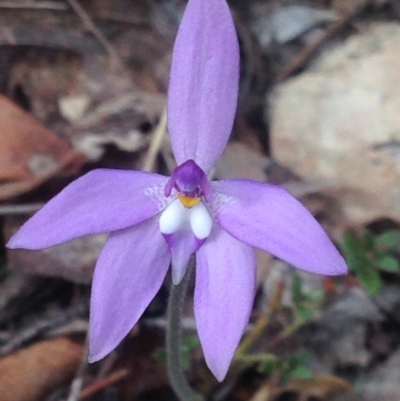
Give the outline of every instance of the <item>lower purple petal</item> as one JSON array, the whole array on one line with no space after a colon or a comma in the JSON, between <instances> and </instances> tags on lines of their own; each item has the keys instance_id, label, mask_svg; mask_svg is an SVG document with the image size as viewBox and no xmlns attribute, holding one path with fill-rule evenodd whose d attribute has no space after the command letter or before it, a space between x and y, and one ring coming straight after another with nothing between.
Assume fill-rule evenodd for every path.
<instances>
[{"instance_id":1,"label":"lower purple petal","mask_svg":"<svg viewBox=\"0 0 400 401\"><path fill-rule=\"evenodd\" d=\"M179 284L184 276L186 271L192 254L195 253L204 241L197 239L191 231L181 230L171 234L163 236L167 242L171 252L172 258L172 263L171 267L172 273L172 281L174 285Z\"/></svg>"},{"instance_id":2,"label":"lower purple petal","mask_svg":"<svg viewBox=\"0 0 400 401\"><path fill-rule=\"evenodd\" d=\"M103 249L96 266L92 287L89 337L90 363L101 359L113 350L129 332L140 317L161 286L170 264L170 254L166 243L158 228L158 215L134 227L112 233Z\"/></svg>"},{"instance_id":3,"label":"lower purple petal","mask_svg":"<svg viewBox=\"0 0 400 401\"><path fill-rule=\"evenodd\" d=\"M256 275L254 251L251 247L237 240L216 226L211 235L197 252L196 284L195 291L195 314L199 336L207 365L219 381L223 380L228 370L229 366L249 319L253 303L255 291Z\"/></svg>"},{"instance_id":4,"label":"lower purple petal","mask_svg":"<svg viewBox=\"0 0 400 401\"><path fill-rule=\"evenodd\" d=\"M278 186L246 180L228 180L211 183L214 189L213 206L214 212L219 225L236 238L248 244L264 250L276 256L297 267L309 272L327 275L335 275L346 274L348 269L344 260L320 225L305 207L284 189Z\"/></svg>"},{"instance_id":5,"label":"lower purple petal","mask_svg":"<svg viewBox=\"0 0 400 401\"><path fill-rule=\"evenodd\" d=\"M8 242L7 247L11 248L40 249L59 244L84 235L110 232L128 227L141 222L153 216L166 206L167 201L163 193L168 178L160 175L145 172L102 169L98 169L87 174L73 182L50 201L20 228L18 232Z\"/></svg>"}]
</instances>

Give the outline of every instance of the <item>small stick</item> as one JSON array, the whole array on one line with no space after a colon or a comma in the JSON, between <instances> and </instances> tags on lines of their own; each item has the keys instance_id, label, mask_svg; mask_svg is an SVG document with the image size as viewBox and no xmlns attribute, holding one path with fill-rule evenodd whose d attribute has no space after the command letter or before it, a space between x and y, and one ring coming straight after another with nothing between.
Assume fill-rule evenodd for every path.
<instances>
[{"instance_id":1,"label":"small stick","mask_svg":"<svg viewBox=\"0 0 400 401\"><path fill-rule=\"evenodd\" d=\"M25 2L7 1L0 1L0 8L15 9L32 9L55 10L61 10L63 11L68 9L66 5L61 3L57 3L50 1L34 1L36 2L29 1Z\"/></svg>"},{"instance_id":2,"label":"small stick","mask_svg":"<svg viewBox=\"0 0 400 401\"><path fill-rule=\"evenodd\" d=\"M350 21L350 19L354 17L355 13L345 13L335 22L328 28L322 38L309 46L305 48L296 56L289 63L277 76L274 80L274 83L277 84L281 82L288 77L294 72L303 66L320 46L331 37L336 34L339 30L343 26Z\"/></svg>"},{"instance_id":3,"label":"small stick","mask_svg":"<svg viewBox=\"0 0 400 401\"><path fill-rule=\"evenodd\" d=\"M156 158L162 145L166 133L167 127L167 113L165 108L161 116L158 124L153 134L150 146L147 153L145 161L144 160L143 170L149 172L153 171Z\"/></svg>"},{"instance_id":4,"label":"small stick","mask_svg":"<svg viewBox=\"0 0 400 401\"><path fill-rule=\"evenodd\" d=\"M89 352L88 351L89 335L87 331L84 347L84 351L81 359L80 364L75 377L71 384L70 391L67 401L78 401L79 399L84 379L84 375L88 364L88 356Z\"/></svg>"},{"instance_id":5,"label":"small stick","mask_svg":"<svg viewBox=\"0 0 400 401\"><path fill-rule=\"evenodd\" d=\"M166 318L145 318L143 319L142 320L142 324L148 327L152 327L160 329L166 329L168 323ZM197 326L196 325L195 319L192 317L183 317L181 320L181 326L183 330L187 331L191 330L195 331Z\"/></svg>"},{"instance_id":6,"label":"small stick","mask_svg":"<svg viewBox=\"0 0 400 401\"><path fill-rule=\"evenodd\" d=\"M79 3L77 0L67 0L70 5L86 26L93 34L99 41L104 47L110 56L115 65L124 69L124 65L121 59L118 55L111 43L96 26L91 18L88 14Z\"/></svg>"},{"instance_id":7,"label":"small stick","mask_svg":"<svg viewBox=\"0 0 400 401\"><path fill-rule=\"evenodd\" d=\"M45 205L42 203L27 203L29 204L13 205L0 205L0 216L11 215L22 215L31 214L37 211L43 207Z\"/></svg>"},{"instance_id":8,"label":"small stick","mask_svg":"<svg viewBox=\"0 0 400 401\"><path fill-rule=\"evenodd\" d=\"M259 318L254 327L252 331L244 339L236 351L235 358L240 358L244 356L255 342L259 339L269 325L271 316L274 315L281 305L281 301L284 288L283 283L279 282L276 287L274 291L273 297L270 303L269 307L268 314Z\"/></svg>"},{"instance_id":9,"label":"small stick","mask_svg":"<svg viewBox=\"0 0 400 401\"><path fill-rule=\"evenodd\" d=\"M126 369L122 369L114 373L101 380L96 382L82 390L79 396L78 400L82 400L92 396L102 390L110 386L115 384L120 381L129 376L129 371Z\"/></svg>"},{"instance_id":10,"label":"small stick","mask_svg":"<svg viewBox=\"0 0 400 401\"><path fill-rule=\"evenodd\" d=\"M76 317L80 317L88 313L88 305L84 303L77 305L73 305L62 314L50 320L40 321L34 325L31 325L23 329L18 333L13 336L11 341L1 347L0 348L0 357L15 350L26 342L31 340L48 331L66 324Z\"/></svg>"}]
</instances>

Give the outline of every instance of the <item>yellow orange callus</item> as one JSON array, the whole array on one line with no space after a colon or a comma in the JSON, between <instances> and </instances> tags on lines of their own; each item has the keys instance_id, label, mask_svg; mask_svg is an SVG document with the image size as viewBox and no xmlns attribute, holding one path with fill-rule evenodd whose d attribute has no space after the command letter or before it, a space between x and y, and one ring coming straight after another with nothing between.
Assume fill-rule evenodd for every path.
<instances>
[{"instance_id":1,"label":"yellow orange callus","mask_svg":"<svg viewBox=\"0 0 400 401\"><path fill-rule=\"evenodd\" d=\"M200 197L196 197L194 198L190 197L180 194L178 194L178 197L183 206L187 208L191 208L199 203L201 199Z\"/></svg>"}]
</instances>

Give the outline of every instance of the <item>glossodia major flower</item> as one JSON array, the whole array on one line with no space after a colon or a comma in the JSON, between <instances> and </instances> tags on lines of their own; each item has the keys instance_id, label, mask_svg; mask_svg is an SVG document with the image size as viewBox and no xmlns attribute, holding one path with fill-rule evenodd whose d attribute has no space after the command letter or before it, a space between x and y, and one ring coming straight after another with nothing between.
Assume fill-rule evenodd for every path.
<instances>
[{"instance_id":1,"label":"glossodia major flower","mask_svg":"<svg viewBox=\"0 0 400 401\"><path fill-rule=\"evenodd\" d=\"M239 53L237 37L229 9L225 0L189 0L174 46L168 97L168 125L173 150L178 166L170 178L146 172L102 169L92 171L69 185L21 227L8 243L9 248L39 249L59 244L81 236L106 232L110 234L96 265L92 287L90 323L90 361L97 361L113 350L133 327L161 286L171 263L174 284L179 283L183 276L191 255L196 252L195 315L200 339L207 364L218 380L223 380L249 318L255 293L255 260L253 247L262 249L305 271L327 275L346 274L347 268L345 262L320 226L309 212L285 190L277 186L246 180L231 180L210 182L207 176L226 145L231 131L236 108L239 76Z\"/></svg>"}]
</instances>

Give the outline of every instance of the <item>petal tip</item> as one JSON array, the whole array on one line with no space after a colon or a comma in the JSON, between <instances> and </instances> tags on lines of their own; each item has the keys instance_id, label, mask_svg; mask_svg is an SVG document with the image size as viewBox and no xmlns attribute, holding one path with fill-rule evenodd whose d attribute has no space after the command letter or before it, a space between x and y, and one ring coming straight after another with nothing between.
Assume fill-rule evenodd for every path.
<instances>
[{"instance_id":1,"label":"petal tip","mask_svg":"<svg viewBox=\"0 0 400 401\"><path fill-rule=\"evenodd\" d=\"M218 382L222 382L225 378L229 369L230 363L230 359L228 363L227 364L225 360L219 360L219 361L215 359L213 360L207 360L207 358L206 357L206 362L208 367L214 376L218 381Z\"/></svg>"},{"instance_id":2,"label":"petal tip","mask_svg":"<svg viewBox=\"0 0 400 401\"><path fill-rule=\"evenodd\" d=\"M102 346L99 344L95 345L93 340L89 340L89 351L88 362L90 363L94 363L99 361L106 357L109 354L117 347L112 345L106 344L102 344ZM90 338L90 333L89 336Z\"/></svg>"},{"instance_id":3,"label":"petal tip","mask_svg":"<svg viewBox=\"0 0 400 401\"><path fill-rule=\"evenodd\" d=\"M93 352L90 350L90 346L89 345L89 350L88 363L90 363L90 364L98 362L106 357L111 351L109 352Z\"/></svg>"},{"instance_id":4,"label":"petal tip","mask_svg":"<svg viewBox=\"0 0 400 401\"><path fill-rule=\"evenodd\" d=\"M20 232L18 231L9 239L5 246L9 249L19 249L23 248L28 249L30 248L27 246L27 241L24 241L23 237L22 239L20 233Z\"/></svg>"},{"instance_id":5,"label":"petal tip","mask_svg":"<svg viewBox=\"0 0 400 401\"><path fill-rule=\"evenodd\" d=\"M100 360L102 358L98 358L97 356L89 354L88 359L88 363L90 363L91 364L96 362Z\"/></svg>"},{"instance_id":6,"label":"petal tip","mask_svg":"<svg viewBox=\"0 0 400 401\"><path fill-rule=\"evenodd\" d=\"M344 259L338 252L335 256L330 259L330 263L325 265L326 266L314 270L315 273L328 276L336 276L347 275L349 270L345 260Z\"/></svg>"},{"instance_id":7,"label":"petal tip","mask_svg":"<svg viewBox=\"0 0 400 401\"><path fill-rule=\"evenodd\" d=\"M212 371L212 372L217 380L219 381L217 382L222 382L225 378L227 374L228 370L228 367L227 369L216 371L217 370Z\"/></svg>"},{"instance_id":8,"label":"petal tip","mask_svg":"<svg viewBox=\"0 0 400 401\"><path fill-rule=\"evenodd\" d=\"M349 269L347 265L345 260L341 257L341 259L337 266L336 272L335 275L347 275L349 271Z\"/></svg>"},{"instance_id":9,"label":"petal tip","mask_svg":"<svg viewBox=\"0 0 400 401\"><path fill-rule=\"evenodd\" d=\"M337 276L344 275L348 274L348 267L346 262L342 255L339 252L333 243L329 240L330 249L326 249L325 256L328 262L325 269L321 269L321 274L328 275Z\"/></svg>"},{"instance_id":10,"label":"petal tip","mask_svg":"<svg viewBox=\"0 0 400 401\"><path fill-rule=\"evenodd\" d=\"M183 268L177 269L179 268L173 268L172 271L172 281L173 285L179 285L181 282L185 274L185 269Z\"/></svg>"},{"instance_id":11,"label":"petal tip","mask_svg":"<svg viewBox=\"0 0 400 401\"><path fill-rule=\"evenodd\" d=\"M15 240L13 236L9 241L5 244L6 248L10 249L14 249L18 248L18 242L16 241Z\"/></svg>"}]
</instances>

